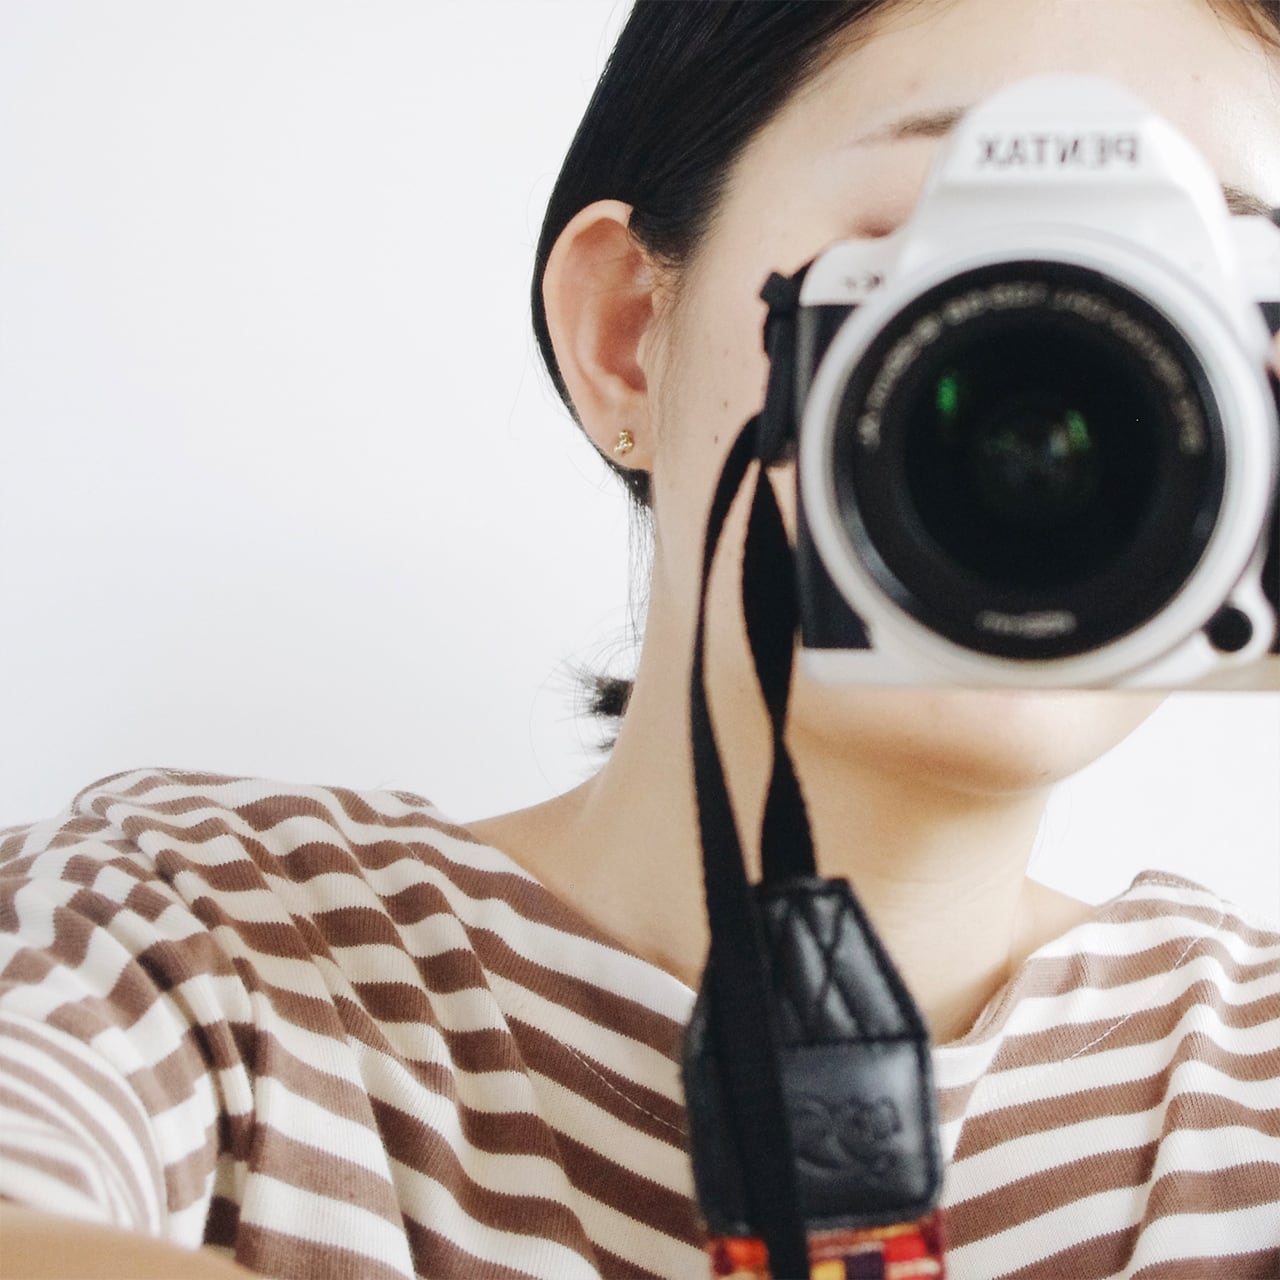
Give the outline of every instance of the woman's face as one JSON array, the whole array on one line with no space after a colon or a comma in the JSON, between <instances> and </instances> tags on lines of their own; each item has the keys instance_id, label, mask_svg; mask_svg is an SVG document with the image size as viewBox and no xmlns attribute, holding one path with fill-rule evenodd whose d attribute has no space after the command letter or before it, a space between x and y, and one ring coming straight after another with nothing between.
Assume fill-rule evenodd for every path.
<instances>
[{"instance_id":1,"label":"woman's face","mask_svg":"<svg viewBox=\"0 0 1280 1280\"><path fill-rule=\"evenodd\" d=\"M1224 182L1280 206L1280 57L1201 0L922 0L895 4L859 31L855 42L767 125L740 157L709 233L678 282L658 327L650 386L654 433L655 593L668 592L692 609L708 504L723 456L742 423L759 408L768 371L761 349L761 284L771 271L792 272L834 240L888 234L906 219L918 195L938 138L894 135L896 121L969 107L1011 81L1044 71L1098 73L1125 83L1193 140ZM1065 777L1109 748L1150 712L1153 699L1133 696L897 693L817 688L799 676L792 711L793 742L809 736L831 750L871 751L981 790L1015 788ZM749 675L741 639L734 590L728 577L714 594L713 670L720 666L722 686L740 688Z\"/></svg>"}]
</instances>

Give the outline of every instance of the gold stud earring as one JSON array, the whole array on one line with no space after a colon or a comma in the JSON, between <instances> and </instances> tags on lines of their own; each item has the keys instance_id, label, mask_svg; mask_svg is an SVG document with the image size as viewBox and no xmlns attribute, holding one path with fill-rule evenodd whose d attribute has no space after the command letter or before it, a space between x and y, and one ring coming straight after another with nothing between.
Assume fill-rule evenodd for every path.
<instances>
[{"instance_id":1,"label":"gold stud earring","mask_svg":"<svg viewBox=\"0 0 1280 1280\"><path fill-rule=\"evenodd\" d=\"M618 434L617 440L613 447L613 453L618 457L626 456L635 448L635 439L633 433L627 429L621 429Z\"/></svg>"}]
</instances>

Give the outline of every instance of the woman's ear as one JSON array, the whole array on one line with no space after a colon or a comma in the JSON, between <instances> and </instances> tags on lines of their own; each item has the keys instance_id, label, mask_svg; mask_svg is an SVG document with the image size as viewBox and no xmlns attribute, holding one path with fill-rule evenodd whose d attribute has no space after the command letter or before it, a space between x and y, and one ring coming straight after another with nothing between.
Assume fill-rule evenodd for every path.
<instances>
[{"instance_id":1,"label":"woman's ear","mask_svg":"<svg viewBox=\"0 0 1280 1280\"><path fill-rule=\"evenodd\" d=\"M542 286L547 323L559 368L584 430L603 454L623 466L651 471L654 447L644 339L654 319L655 277L650 260L628 230L631 207L617 200L602 200L581 209L561 232L548 258Z\"/></svg>"}]
</instances>

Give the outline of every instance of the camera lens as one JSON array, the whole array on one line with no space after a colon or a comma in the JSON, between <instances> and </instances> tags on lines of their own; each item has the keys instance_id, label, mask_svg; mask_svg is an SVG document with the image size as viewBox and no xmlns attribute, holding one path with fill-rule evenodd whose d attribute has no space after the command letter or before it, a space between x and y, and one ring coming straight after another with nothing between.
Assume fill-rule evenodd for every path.
<instances>
[{"instance_id":1,"label":"camera lens","mask_svg":"<svg viewBox=\"0 0 1280 1280\"><path fill-rule=\"evenodd\" d=\"M1007 656L1062 657L1105 643L1140 625L1175 594L1201 556L1222 498L1220 432L1199 365L1182 336L1149 304L1107 277L1061 263L1015 263L958 276L918 299L887 325L849 377L838 411L832 460L839 513L854 552L892 598L934 630L981 651Z\"/></svg>"}]
</instances>

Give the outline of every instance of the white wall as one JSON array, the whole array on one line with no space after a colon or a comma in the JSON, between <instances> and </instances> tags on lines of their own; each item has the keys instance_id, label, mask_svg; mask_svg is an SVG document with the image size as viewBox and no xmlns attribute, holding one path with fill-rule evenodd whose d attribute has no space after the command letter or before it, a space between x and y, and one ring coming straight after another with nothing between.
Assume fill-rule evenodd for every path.
<instances>
[{"instance_id":1,"label":"white wall","mask_svg":"<svg viewBox=\"0 0 1280 1280\"><path fill-rule=\"evenodd\" d=\"M526 294L534 240L555 171L626 8L622 0L114 0L0 0L0 825L52 813L89 780L142 763L423 791L462 819L529 803L586 776L595 728L574 715L567 661L593 661L619 637L627 619L627 521L621 496L554 400L528 337ZM1140 866L1167 865L1280 916L1280 715L1273 695L1184 695L1055 800L1034 868L1044 879L1096 900L1117 892Z\"/></svg>"}]
</instances>

